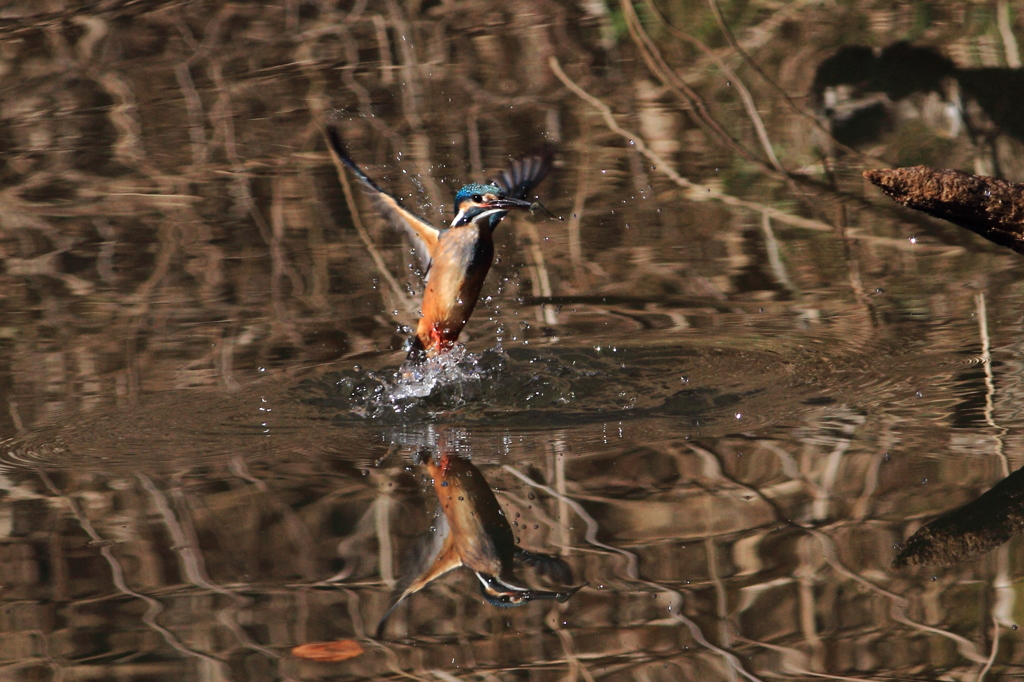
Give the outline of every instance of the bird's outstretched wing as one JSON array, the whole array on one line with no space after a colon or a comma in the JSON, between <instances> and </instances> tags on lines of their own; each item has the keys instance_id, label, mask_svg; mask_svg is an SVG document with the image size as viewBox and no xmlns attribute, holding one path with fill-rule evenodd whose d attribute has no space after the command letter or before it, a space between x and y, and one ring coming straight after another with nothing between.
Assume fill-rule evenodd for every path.
<instances>
[{"instance_id":1,"label":"bird's outstretched wing","mask_svg":"<svg viewBox=\"0 0 1024 682\"><path fill-rule=\"evenodd\" d=\"M349 169L360 180L374 204L391 225L404 231L412 240L425 272L429 269L432 254L438 242L440 231L421 218L404 208L398 200L383 190L361 170L347 154L339 132L335 126L329 125L326 129L326 134L329 145L338 161Z\"/></svg>"},{"instance_id":2,"label":"bird's outstretched wing","mask_svg":"<svg viewBox=\"0 0 1024 682\"><path fill-rule=\"evenodd\" d=\"M503 171L490 181L500 187L508 196L519 199L525 199L533 188L543 180L550 170L553 154L550 149L543 152L524 156L512 161L507 169Z\"/></svg>"}]
</instances>

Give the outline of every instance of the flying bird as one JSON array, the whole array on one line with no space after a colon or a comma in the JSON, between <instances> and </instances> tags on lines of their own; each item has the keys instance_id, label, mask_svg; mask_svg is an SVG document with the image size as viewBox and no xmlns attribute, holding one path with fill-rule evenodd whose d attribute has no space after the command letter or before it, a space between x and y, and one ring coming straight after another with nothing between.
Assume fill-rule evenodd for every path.
<instances>
[{"instance_id":1,"label":"flying bird","mask_svg":"<svg viewBox=\"0 0 1024 682\"><path fill-rule=\"evenodd\" d=\"M418 362L447 351L454 345L476 306L483 283L494 259L493 231L511 210L531 210L543 206L525 198L547 174L551 165L551 153L529 155L513 161L508 168L488 183L464 185L455 195L453 221L446 227L438 228L406 209L397 198L385 191L364 173L348 155L336 126L327 126L327 139L334 154L361 182L380 213L411 237L424 262L427 278L419 321L410 345L408 360Z\"/></svg>"}]
</instances>

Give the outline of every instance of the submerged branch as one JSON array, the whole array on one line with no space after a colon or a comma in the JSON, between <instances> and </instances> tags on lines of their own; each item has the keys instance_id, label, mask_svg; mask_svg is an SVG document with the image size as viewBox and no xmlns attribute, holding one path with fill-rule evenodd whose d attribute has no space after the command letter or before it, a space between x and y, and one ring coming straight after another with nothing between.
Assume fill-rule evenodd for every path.
<instances>
[{"instance_id":1,"label":"submerged branch","mask_svg":"<svg viewBox=\"0 0 1024 682\"><path fill-rule=\"evenodd\" d=\"M1024 254L1024 185L984 176L978 176L954 170L918 166L896 169L869 170L863 173L865 178L883 190L886 194L899 203L961 226L991 241Z\"/></svg>"}]
</instances>

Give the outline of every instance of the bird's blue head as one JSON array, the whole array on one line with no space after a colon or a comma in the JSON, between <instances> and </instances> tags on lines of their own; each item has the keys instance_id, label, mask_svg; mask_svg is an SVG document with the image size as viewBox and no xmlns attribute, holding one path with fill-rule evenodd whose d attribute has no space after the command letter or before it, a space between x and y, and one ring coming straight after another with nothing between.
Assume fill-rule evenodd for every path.
<instances>
[{"instance_id":1,"label":"bird's blue head","mask_svg":"<svg viewBox=\"0 0 1024 682\"><path fill-rule=\"evenodd\" d=\"M463 187L457 192L454 203L456 214L450 227L455 228L486 220L492 230L509 211L514 208L527 209L531 208L532 203L524 200L508 197L499 186L491 184L471 184Z\"/></svg>"}]
</instances>

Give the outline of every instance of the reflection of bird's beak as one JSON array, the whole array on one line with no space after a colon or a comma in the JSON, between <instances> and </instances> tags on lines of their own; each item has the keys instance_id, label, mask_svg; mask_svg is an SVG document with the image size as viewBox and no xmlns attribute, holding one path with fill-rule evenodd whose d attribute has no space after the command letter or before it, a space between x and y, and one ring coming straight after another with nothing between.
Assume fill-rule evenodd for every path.
<instances>
[{"instance_id":1,"label":"reflection of bird's beak","mask_svg":"<svg viewBox=\"0 0 1024 682\"><path fill-rule=\"evenodd\" d=\"M487 209L496 208L506 210L518 208L519 209L531 209L533 205L533 202L507 197L505 198L497 199L485 205Z\"/></svg>"},{"instance_id":2,"label":"reflection of bird's beak","mask_svg":"<svg viewBox=\"0 0 1024 682\"><path fill-rule=\"evenodd\" d=\"M475 572L481 584L481 591L487 601L493 605L504 607L518 606L532 600L554 600L560 603L564 603L588 583L582 584L564 591L550 591L530 589L511 584L491 575Z\"/></svg>"}]
</instances>

